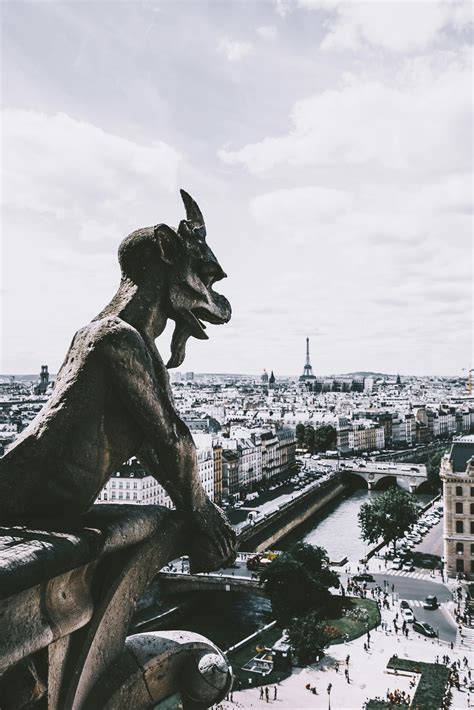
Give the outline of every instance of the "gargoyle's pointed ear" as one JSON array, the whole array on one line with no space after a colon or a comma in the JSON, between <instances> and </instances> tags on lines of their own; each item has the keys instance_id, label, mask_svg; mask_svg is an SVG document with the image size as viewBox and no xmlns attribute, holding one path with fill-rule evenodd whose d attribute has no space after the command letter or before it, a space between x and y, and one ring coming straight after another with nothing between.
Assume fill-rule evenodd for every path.
<instances>
[{"instance_id":1,"label":"gargoyle's pointed ear","mask_svg":"<svg viewBox=\"0 0 474 710\"><path fill-rule=\"evenodd\" d=\"M180 193L185 207L187 220L191 233L195 232L203 238L206 236L206 229L204 219L199 207L193 198L185 191L181 189Z\"/></svg>"},{"instance_id":2,"label":"gargoyle's pointed ear","mask_svg":"<svg viewBox=\"0 0 474 710\"><path fill-rule=\"evenodd\" d=\"M179 257L181 243L178 234L166 224L160 224L155 226L154 233L160 252L161 260L168 265L174 265Z\"/></svg>"}]
</instances>

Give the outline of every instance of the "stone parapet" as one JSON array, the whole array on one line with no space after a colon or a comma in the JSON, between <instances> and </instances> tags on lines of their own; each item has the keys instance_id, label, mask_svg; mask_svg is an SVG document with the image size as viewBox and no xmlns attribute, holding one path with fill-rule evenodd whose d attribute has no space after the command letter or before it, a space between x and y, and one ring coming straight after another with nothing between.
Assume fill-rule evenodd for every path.
<instances>
[{"instance_id":1,"label":"stone parapet","mask_svg":"<svg viewBox=\"0 0 474 710\"><path fill-rule=\"evenodd\" d=\"M38 707L59 710L151 708L170 695L180 692L185 707L204 708L220 700L230 687L230 669L220 651L203 637L185 632L164 632L127 637L130 621L138 600L149 583L164 565L187 551L191 534L188 522L176 512L157 506L96 505L74 525L63 520L30 521L28 526L0 527L0 707L4 710Z\"/></svg>"}]
</instances>

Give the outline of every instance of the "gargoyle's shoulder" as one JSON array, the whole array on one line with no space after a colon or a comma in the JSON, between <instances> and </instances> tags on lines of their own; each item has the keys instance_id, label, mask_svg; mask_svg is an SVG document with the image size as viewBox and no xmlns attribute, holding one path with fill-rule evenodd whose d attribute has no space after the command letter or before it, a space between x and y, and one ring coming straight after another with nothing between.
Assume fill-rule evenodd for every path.
<instances>
[{"instance_id":1,"label":"gargoyle's shoulder","mask_svg":"<svg viewBox=\"0 0 474 710\"><path fill-rule=\"evenodd\" d=\"M139 332L133 326L116 316L108 316L103 318L99 318L93 321L76 333L75 340L79 340L88 347L95 350L104 348L117 347L128 347L140 348L145 347L143 339Z\"/></svg>"}]
</instances>

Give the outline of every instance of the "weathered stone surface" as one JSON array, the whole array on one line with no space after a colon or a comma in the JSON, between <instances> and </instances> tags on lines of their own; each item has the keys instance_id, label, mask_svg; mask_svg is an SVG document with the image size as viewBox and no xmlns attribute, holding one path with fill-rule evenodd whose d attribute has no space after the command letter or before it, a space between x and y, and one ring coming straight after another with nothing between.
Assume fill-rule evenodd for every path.
<instances>
[{"instance_id":1,"label":"weathered stone surface","mask_svg":"<svg viewBox=\"0 0 474 710\"><path fill-rule=\"evenodd\" d=\"M218 325L230 320L231 310L228 300L213 290L213 283L226 276L206 241L206 230L201 212L192 198L182 190L187 215L176 231L163 224L134 231L121 243L119 254L122 276L118 291L110 302L94 320L76 333L57 378L53 394L43 409L0 461L0 524L21 524L36 516L65 517L69 522L89 509L112 472L134 454L146 468L166 488L178 509L187 515L193 528L189 552L193 570L210 570L233 561L236 537L222 513L207 497L199 480L195 447L189 431L175 410L166 368L154 342L171 318L176 322L168 368L182 364L188 337L206 339L204 320ZM82 543L64 540L64 551L69 547L73 556L82 556Z\"/></svg>"},{"instance_id":2,"label":"weathered stone surface","mask_svg":"<svg viewBox=\"0 0 474 710\"><path fill-rule=\"evenodd\" d=\"M84 705L84 710L95 710L100 707L106 710L119 710L130 707L136 710L145 710L179 690L183 695L184 707L193 708L204 708L222 700L231 687L232 679L231 669L221 651L204 637L197 633L178 631L163 631L139 634L129 637L124 651L108 669L104 677L98 679L95 686Z\"/></svg>"}]
</instances>

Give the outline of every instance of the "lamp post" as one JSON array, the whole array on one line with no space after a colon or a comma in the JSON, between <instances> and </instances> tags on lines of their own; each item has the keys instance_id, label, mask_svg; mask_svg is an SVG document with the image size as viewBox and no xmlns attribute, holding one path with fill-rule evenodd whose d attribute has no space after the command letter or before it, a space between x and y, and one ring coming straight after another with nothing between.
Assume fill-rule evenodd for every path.
<instances>
[{"instance_id":1,"label":"lamp post","mask_svg":"<svg viewBox=\"0 0 474 710\"><path fill-rule=\"evenodd\" d=\"M327 687L328 699L328 710L331 710L331 703L330 699L332 687L332 683L329 683Z\"/></svg>"}]
</instances>

